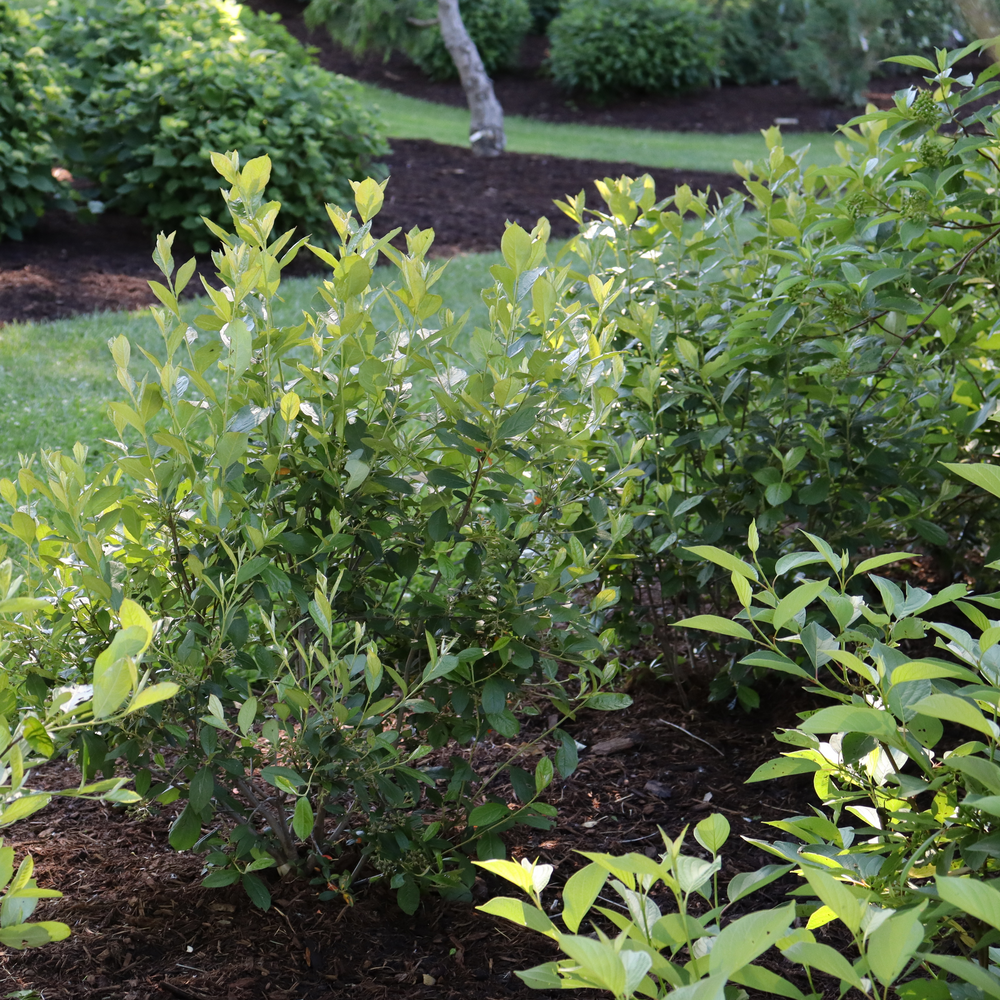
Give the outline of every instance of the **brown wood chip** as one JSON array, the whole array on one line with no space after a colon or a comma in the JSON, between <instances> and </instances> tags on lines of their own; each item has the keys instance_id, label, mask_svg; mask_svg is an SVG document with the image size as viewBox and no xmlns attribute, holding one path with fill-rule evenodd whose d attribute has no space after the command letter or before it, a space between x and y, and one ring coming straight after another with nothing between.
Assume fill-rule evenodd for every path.
<instances>
[{"instance_id":1,"label":"brown wood chip","mask_svg":"<svg viewBox=\"0 0 1000 1000\"><path fill-rule=\"evenodd\" d=\"M640 746L644 741L644 736L640 732L627 735L615 737L593 744L590 748L590 753L599 756L604 756L629 750Z\"/></svg>"}]
</instances>

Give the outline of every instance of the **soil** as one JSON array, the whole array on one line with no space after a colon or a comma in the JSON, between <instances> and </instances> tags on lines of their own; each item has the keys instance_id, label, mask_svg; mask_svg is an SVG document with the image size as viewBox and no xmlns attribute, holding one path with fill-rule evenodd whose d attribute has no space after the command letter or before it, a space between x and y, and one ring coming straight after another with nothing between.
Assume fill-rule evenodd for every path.
<instances>
[{"instance_id":1,"label":"soil","mask_svg":"<svg viewBox=\"0 0 1000 1000\"><path fill-rule=\"evenodd\" d=\"M376 223L379 234L400 226L404 233L414 226L436 230L435 255L442 256L497 249L507 219L531 228L540 216L549 217L555 237L569 237L577 232L577 226L554 206L553 201L586 189L591 205L598 201L592 181L608 176L652 174L660 191L669 192L679 183L726 193L739 183L734 176L704 172L646 168L635 165L510 153L499 159L475 158L469 150L420 140L395 140L386 162L390 175L386 204ZM134 309L156 303L146 281L162 278L151 259L154 237L141 219L108 212L87 222L67 212L49 212L23 242L0 241L0 324L20 320L48 320L101 310ZM288 274L318 273L324 268L313 255L302 253ZM198 269L210 281L215 271L206 258ZM332 225L329 234L317 234L320 244L333 237ZM188 287L193 294L202 290L196 279ZM184 260L183 252L175 248L175 259Z\"/></svg>"},{"instance_id":2,"label":"soil","mask_svg":"<svg viewBox=\"0 0 1000 1000\"><path fill-rule=\"evenodd\" d=\"M525 39L518 67L496 74L494 89L506 114L520 115L549 121L673 131L702 131L712 133L746 133L773 126L779 118L784 131L830 131L860 111L818 102L793 83L742 87L726 85L682 95L646 95L618 99L599 106L561 89L543 72L548 40L540 36ZM384 88L442 104L465 107L466 101L459 82L430 82L404 54L394 53L387 61L374 53L359 59L332 40L326 29L308 30L303 19L304 4L297 0L246 0L251 8L281 15L282 22L294 36L318 49L318 60L325 68ZM880 80L874 89L896 90L896 81L883 87Z\"/></svg>"},{"instance_id":3,"label":"soil","mask_svg":"<svg viewBox=\"0 0 1000 1000\"><path fill-rule=\"evenodd\" d=\"M399 911L390 892L378 887L361 891L354 907L317 901L315 889L303 882L274 882L274 905L267 913L253 907L239 889L204 890L200 855L173 852L166 841L170 814L148 818L92 801L58 800L11 830L6 842L33 854L39 885L60 888L66 896L42 903L35 919L62 919L73 928L69 940L36 951L0 954L0 994L33 989L49 1000L145 1000L157 997L300 1000L328 997L496 1000L547 996L527 989L513 972L557 957L552 942L461 905L427 898L413 918ZM659 826L672 838L713 811L721 812L733 825L721 879L768 864L768 857L740 837L769 838L766 822L806 811L811 789L803 777L747 786L744 779L778 751L771 730L795 717L789 689L777 687L761 701L768 707L748 717L702 703L695 709L681 709L668 686L635 690L635 705L622 712L592 713L577 724L573 735L588 746L574 775L553 785L549 798L559 809L558 826L547 832L520 827L508 834L511 857L532 857L557 866L549 899L582 862L575 851L662 851ZM780 905L789 887L778 882L754 897L757 906ZM478 902L508 890L489 875L474 888ZM48 781L74 781L69 764L57 764ZM604 741L621 737L627 748L599 756ZM501 745L485 749L500 756L512 748ZM705 853L689 838L688 853Z\"/></svg>"}]
</instances>

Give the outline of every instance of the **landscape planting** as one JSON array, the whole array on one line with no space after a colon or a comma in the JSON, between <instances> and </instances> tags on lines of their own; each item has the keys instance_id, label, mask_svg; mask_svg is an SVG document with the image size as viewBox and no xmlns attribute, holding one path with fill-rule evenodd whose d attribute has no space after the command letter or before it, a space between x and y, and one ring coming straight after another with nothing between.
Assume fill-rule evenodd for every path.
<instances>
[{"instance_id":1,"label":"landscape planting","mask_svg":"<svg viewBox=\"0 0 1000 1000\"><path fill-rule=\"evenodd\" d=\"M816 999L1000 1000L1000 780L997 406L1000 82L980 40L951 51L937 44L967 29L950 3L911 4L904 39L896 5L648 2L465 3L462 12L498 72L528 29L548 31L550 71L572 92L598 102L821 70L832 100L855 101L888 47L920 51L886 63L907 84L840 127L835 164L816 159L777 124L709 188L658 182L640 170L605 176L552 206L575 234L512 207L491 258L443 261L433 226L396 223L412 160L398 157L353 82L330 72L273 17L221 1L54 0L28 13L0 12L31 44L2 43L12 141L1 148L22 201L1 201L9 237L50 233L52 197L70 197L95 228L127 211L157 227L149 313L107 317L106 421L74 425L75 447L0 448L0 965L19 997L272 996L296 1000L342 993L493 1000L522 989L683 1000ZM357 48L405 49L438 78L454 68L432 5L314 2L311 17ZM439 183L501 197L442 155ZM0 378L17 369L22 326L0 336ZM75 390L53 362L47 403L67 407Z\"/></svg>"}]
</instances>

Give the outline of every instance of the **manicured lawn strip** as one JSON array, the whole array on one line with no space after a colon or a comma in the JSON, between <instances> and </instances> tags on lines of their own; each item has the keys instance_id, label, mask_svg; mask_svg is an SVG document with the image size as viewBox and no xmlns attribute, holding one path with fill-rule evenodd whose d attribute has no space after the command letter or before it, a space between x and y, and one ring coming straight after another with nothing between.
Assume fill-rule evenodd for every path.
<instances>
[{"instance_id":1,"label":"manicured lawn strip","mask_svg":"<svg viewBox=\"0 0 1000 1000\"><path fill-rule=\"evenodd\" d=\"M732 173L732 160L762 159L767 151L760 135L724 135L657 131L545 122L517 116L507 116L506 121L508 149L514 152L631 163L649 167L697 170ZM432 103L368 85L362 85L369 105L378 107L390 137L405 139L426 139L450 145L468 146L469 112L465 109ZM788 149L794 150L810 144L807 162L826 165L837 161L832 133L790 133L786 139Z\"/></svg>"},{"instance_id":2,"label":"manicured lawn strip","mask_svg":"<svg viewBox=\"0 0 1000 1000\"><path fill-rule=\"evenodd\" d=\"M124 398L124 391L115 378L107 341L124 333L133 343L131 372L138 379L149 369L137 347L141 346L157 355L162 354L160 334L148 310L133 312L106 312L45 323L13 323L0 328L0 424L5 432L0 440L0 475L16 473L19 453L33 453L41 449L71 449L77 440L92 442L92 457L97 458L103 438L116 436L107 415L107 402ZM458 314L471 310L465 331L488 322L488 312L480 293L490 280L487 268L502 261L500 252L453 257L433 290L444 297L446 306ZM301 321L301 310L327 308L315 291L323 276L318 276L287 279L281 285L282 304L275 314L280 323L290 325ZM203 299L189 301L185 310L190 318L205 309ZM378 269L374 283L393 281L395 269ZM385 308L389 320L389 306L380 302L379 308ZM553 257L560 245L553 243Z\"/></svg>"}]
</instances>

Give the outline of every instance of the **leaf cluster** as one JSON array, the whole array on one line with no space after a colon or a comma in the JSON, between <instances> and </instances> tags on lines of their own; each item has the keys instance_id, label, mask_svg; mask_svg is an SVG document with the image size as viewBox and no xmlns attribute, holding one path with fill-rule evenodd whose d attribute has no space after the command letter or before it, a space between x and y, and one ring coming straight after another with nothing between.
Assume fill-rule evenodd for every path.
<instances>
[{"instance_id":1,"label":"leaf cluster","mask_svg":"<svg viewBox=\"0 0 1000 1000\"><path fill-rule=\"evenodd\" d=\"M348 178L365 172L373 160L388 150L376 122L362 107L355 85L314 65L309 54L271 18L238 9L217 0L137 2L53 0L35 20L41 44L58 65L72 105L60 123L57 140L71 170L96 181L105 204L148 217L156 227L180 227L197 251L208 252L200 216L207 215L222 223L210 150L241 147L250 157L267 151L274 159L274 193L282 200L287 215L308 229L321 232L327 228L322 204L349 196Z\"/></svg>"},{"instance_id":2,"label":"leaf cluster","mask_svg":"<svg viewBox=\"0 0 1000 1000\"><path fill-rule=\"evenodd\" d=\"M567 89L579 91L598 102L632 92L679 92L707 85L715 79L719 62L718 26L705 6L692 0L636 0L627 4L606 0L568 0L549 26L550 51L548 66L555 81Z\"/></svg>"}]
</instances>

